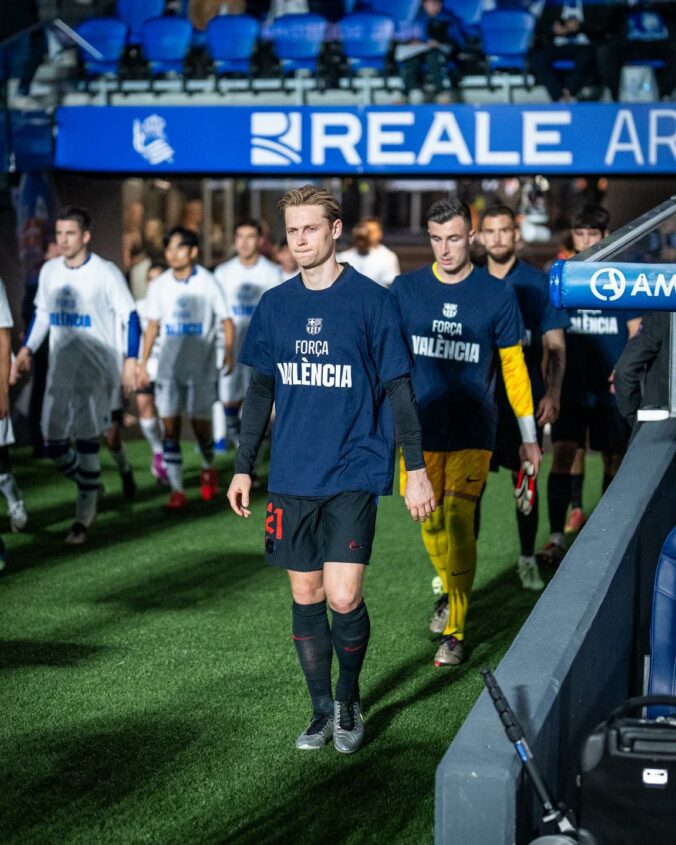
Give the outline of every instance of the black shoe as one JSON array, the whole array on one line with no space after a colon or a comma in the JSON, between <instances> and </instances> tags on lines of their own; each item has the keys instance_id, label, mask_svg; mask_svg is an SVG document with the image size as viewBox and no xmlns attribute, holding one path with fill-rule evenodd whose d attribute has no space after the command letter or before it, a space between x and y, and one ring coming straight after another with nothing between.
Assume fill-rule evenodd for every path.
<instances>
[{"instance_id":1,"label":"black shoe","mask_svg":"<svg viewBox=\"0 0 676 845\"><path fill-rule=\"evenodd\" d=\"M132 469L131 468L120 474L122 485L123 498L128 501L134 500L137 490L137 486L135 482Z\"/></svg>"},{"instance_id":2,"label":"black shoe","mask_svg":"<svg viewBox=\"0 0 676 845\"><path fill-rule=\"evenodd\" d=\"M66 543L70 545L82 545L86 542L88 530L87 526L80 522L74 522L65 540Z\"/></svg>"}]
</instances>

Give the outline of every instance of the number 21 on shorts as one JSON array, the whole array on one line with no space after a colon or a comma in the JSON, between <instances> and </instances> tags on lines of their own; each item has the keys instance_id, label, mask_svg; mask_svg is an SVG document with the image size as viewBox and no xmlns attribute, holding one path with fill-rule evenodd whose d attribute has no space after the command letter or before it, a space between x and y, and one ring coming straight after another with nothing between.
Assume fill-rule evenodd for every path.
<instances>
[{"instance_id":1,"label":"number 21 on shorts","mask_svg":"<svg viewBox=\"0 0 676 845\"><path fill-rule=\"evenodd\" d=\"M267 535L274 536L275 539L280 540L282 539L283 524L282 525L283 513L283 508L273 508L273 503L269 502L267 505L267 511L268 515L265 521L265 530Z\"/></svg>"}]
</instances>

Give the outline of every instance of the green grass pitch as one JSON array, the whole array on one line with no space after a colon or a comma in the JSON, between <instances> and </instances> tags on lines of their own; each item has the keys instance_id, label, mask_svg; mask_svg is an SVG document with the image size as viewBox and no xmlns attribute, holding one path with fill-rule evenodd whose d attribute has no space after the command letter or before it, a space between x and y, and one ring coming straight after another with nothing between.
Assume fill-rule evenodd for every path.
<instances>
[{"instance_id":1,"label":"green grass pitch","mask_svg":"<svg viewBox=\"0 0 676 845\"><path fill-rule=\"evenodd\" d=\"M290 599L285 574L262 565L264 493L257 494L249 522L227 512L224 494L208 505L198 500L198 461L191 444L183 444L191 503L189 513L168 516L160 509L165 497L150 477L145 443L129 443L140 489L133 507L123 503L109 457L102 451L106 494L88 545L75 551L62 543L73 513L73 489L45 461L31 462L23 449L14 453L15 472L25 492L30 520L26 534L10 535L2 519L11 562L0 578L0 755L0 841L7 845L85 845L143 843L158 845L294 843L432 843L435 767L480 691L479 666L497 664L537 598L521 590L516 576L517 538L508 474L491 475L483 506L478 573L467 632L470 659L457 670L434 669L427 623L432 604L432 571L418 534L398 496L381 499L376 542L365 588L373 629L362 685L368 741L358 754L347 758L328 747L319 752L295 752L292 741L309 719L308 701L290 637ZM598 498L601 462L595 457L588 462L587 501ZM220 458L222 487L227 486L232 458ZM546 536L546 519L541 519L540 541Z\"/></svg>"}]
</instances>

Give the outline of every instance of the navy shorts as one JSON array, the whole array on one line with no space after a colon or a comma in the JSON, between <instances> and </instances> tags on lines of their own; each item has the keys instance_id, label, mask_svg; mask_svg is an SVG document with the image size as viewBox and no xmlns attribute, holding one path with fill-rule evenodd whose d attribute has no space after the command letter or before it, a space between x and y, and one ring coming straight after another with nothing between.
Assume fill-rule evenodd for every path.
<instances>
[{"instance_id":1,"label":"navy shorts","mask_svg":"<svg viewBox=\"0 0 676 845\"><path fill-rule=\"evenodd\" d=\"M265 524L265 560L270 565L290 570L306 572L322 570L324 562L341 562L361 564L369 563L375 528L378 498L372 494L361 491L346 491L327 497L300 497L273 493L269 494Z\"/></svg>"},{"instance_id":2,"label":"navy shorts","mask_svg":"<svg viewBox=\"0 0 676 845\"><path fill-rule=\"evenodd\" d=\"M589 438L589 446L593 450L609 454L624 454L627 450L631 429L629 425L620 414L614 399L611 394L588 394L583 398L567 395L563 393L560 416L552 426L552 442L569 441L576 442L579 448L586 448L587 433Z\"/></svg>"}]
</instances>

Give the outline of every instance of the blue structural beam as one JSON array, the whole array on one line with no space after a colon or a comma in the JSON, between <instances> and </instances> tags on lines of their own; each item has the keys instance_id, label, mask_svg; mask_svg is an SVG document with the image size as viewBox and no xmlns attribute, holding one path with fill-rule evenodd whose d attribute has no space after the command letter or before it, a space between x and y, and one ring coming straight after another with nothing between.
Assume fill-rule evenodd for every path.
<instances>
[{"instance_id":1,"label":"blue structural beam","mask_svg":"<svg viewBox=\"0 0 676 845\"><path fill-rule=\"evenodd\" d=\"M653 580L661 546L676 520L676 419L644 425L637 435L617 475L497 669L496 675L557 798L573 802L577 758L583 738L640 684L641 656L646 653ZM530 784L523 783L520 763L489 698L484 691L440 763L436 774L435 845L518 845L532 841L542 814L535 804Z\"/></svg>"},{"instance_id":2,"label":"blue structural beam","mask_svg":"<svg viewBox=\"0 0 676 845\"><path fill-rule=\"evenodd\" d=\"M556 308L572 308L639 311L658 310L676 311L676 264L637 264L608 260L603 262L571 261L556 261L550 271L550 299Z\"/></svg>"}]
</instances>

